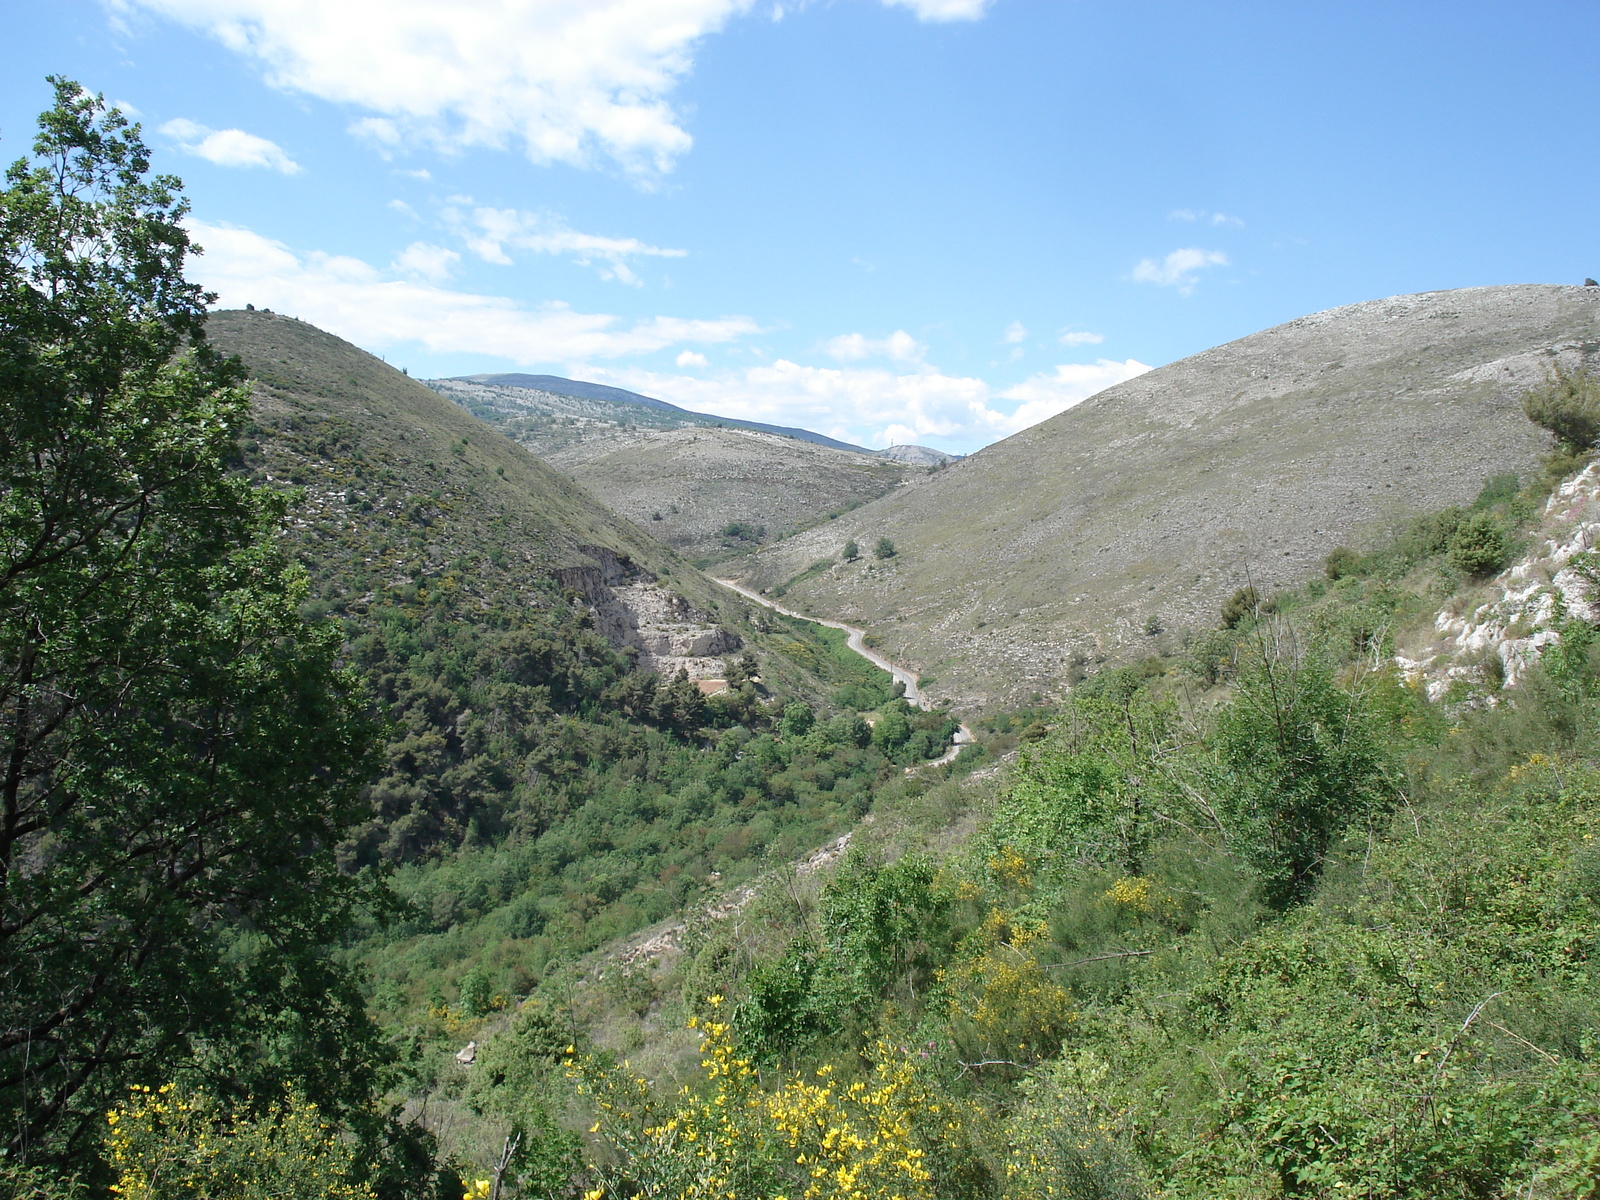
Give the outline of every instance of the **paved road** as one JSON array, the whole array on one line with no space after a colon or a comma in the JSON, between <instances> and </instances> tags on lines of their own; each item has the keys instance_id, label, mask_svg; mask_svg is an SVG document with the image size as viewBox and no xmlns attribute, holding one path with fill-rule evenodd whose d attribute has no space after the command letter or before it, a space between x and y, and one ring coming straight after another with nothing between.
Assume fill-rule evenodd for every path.
<instances>
[{"instance_id":1,"label":"paved road","mask_svg":"<svg viewBox=\"0 0 1600 1200\"><path fill-rule=\"evenodd\" d=\"M784 615L846 632L848 648L889 673L905 687L905 697L910 704L926 710L932 707L919 687L919 678L916 672L892 662L864 645L865 631L845 623L812 617L788 608L732 580L714 579L718 583L763 606ZM925 765L942 765L954 760L963 746L976 741L970 729L963 724L956 733L951 747L940 757Z\"/></svg>"}]
</instances>

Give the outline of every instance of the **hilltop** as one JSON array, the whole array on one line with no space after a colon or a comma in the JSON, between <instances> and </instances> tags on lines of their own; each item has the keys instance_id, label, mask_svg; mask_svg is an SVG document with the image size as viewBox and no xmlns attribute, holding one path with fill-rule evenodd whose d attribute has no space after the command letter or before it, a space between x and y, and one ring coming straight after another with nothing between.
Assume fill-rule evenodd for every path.
<instances>
[{"instance_id":1,"label":"hilltop","mask_svg":"<svg viewBox=\"0 0 1600 1200\"><path fill-rule=\"evenodd\" d=\"M1558 362L1577 367L1600 346L1600 289L1526 284L1445 291L1361 303L1310 315L1160 368L936 472L827 525L799 535L744 561L742 581L767 590L787 585L790 601L874 630L889 655L928 672L931 692L969 708L1057 693L1097 662L1147 655L1191 630L1215 625L1220 602L1251 580L1264 594L1312 575L1337 545L1369 546L1416 512L1472 500L1489 476L1533 471L1547 436L1524 418L1517 397ZM896 554L844 564L839 553L848 539L871 547L889 538Z\"/></svg>"},{"instance_id":2,"label":"hilltop","mask_svg":"<svg viewBox=\"0 0 1600 1200\"><path fill-rule=\"evenodd\" d=\"M692 560L708 562L742 553L887 493L926 464L876 455L802 431L757 426L693 414L660 402L622 403L609 396L564 396L525 386L438 379L427 385L578 481L601 500ZM543 381L552 377L518 376L512 378ZM609 393L621 390L573 384Z\"/></svg>"}]
</instances>

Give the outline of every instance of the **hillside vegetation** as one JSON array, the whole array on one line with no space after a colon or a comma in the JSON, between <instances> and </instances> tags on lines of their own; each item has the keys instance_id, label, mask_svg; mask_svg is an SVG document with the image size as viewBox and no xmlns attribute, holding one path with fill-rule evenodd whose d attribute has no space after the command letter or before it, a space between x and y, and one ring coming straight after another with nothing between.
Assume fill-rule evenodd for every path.
<instances>
[{"instance_id":1,"label":"hillside vegetation","mask_svg":"<svg viewBox=\"0 0 1600 1200\"><path fill-rule=\"evenodd\" d=\"M741 581L768 589L788 584L790 601L873 630L889 655L935 677L930 690L962 709L1060 695L1066 684L1100 661L1141 657L1208 623L1223 599L1251 580L1265 593L1308 577L1336 545L1376 545L1417 512L1471 500L1486 476L1533 471L1542 436L1522 415L1517 397L1559 362L1576 369L1600 341L1600 288L1529 286L1466 289L1373 301L1308 316L1185 359L1123 384L828 524L793 537L741 564ZM890 559L841 560L847 541L869 548L882 536L899 551Z\"/></svg>"},{"instance_id":2,"label":"hillside vegetation","mask_svg":"<svg viewBox=\"0 0 1600 1200\"><path fill-rule=\"evenodd\" d=\"M429 385L577 480L596 497L690 559L706 563L741 555L885 494L920 469L917 465L771 432L752 430L673 409L650 409L576 397L555 396L521 387L500 387L442 379Z\"/></svg>"}]
</instances>

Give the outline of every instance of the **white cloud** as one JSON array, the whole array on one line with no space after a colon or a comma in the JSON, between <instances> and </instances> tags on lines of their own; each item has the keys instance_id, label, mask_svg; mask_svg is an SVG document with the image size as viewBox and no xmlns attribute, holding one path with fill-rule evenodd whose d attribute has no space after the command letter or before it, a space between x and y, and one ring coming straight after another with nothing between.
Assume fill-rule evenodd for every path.
<instances>
[{"instance_id":1,"label":"white cloud","mask_svg":"<svg viewBox=\"0 0 1600 1200\"><path fill-rule=\"evenodd\" d=\"M1226 253L1195 248L1182 248L1171 252L1159 261L1149 258L1141 260L1132 270L1132 278L1136 281L1174 287L1183 295L1191 294L1197 281L1197 273L1211 266L1230 264Z\"/></svg>"},{"instance_id":2,"label":"white cloud","mask_svg":"<svg viewBox=\"0 0 1600 1200\"><path fill-rule=\"evenodd\" d=\"M1150 367L1133 359L1122 361L1101 359L1092 364L1061 364L1051 373L1040 373L1000 393L1002 399L1020 401L1019 407L1000 424L1007 433L1019 431L1068 409L1100 391L1148 372Z\"/></svg>"},{"instance_id":3,"label":"white cloud","mask_svg":"<svg viewBox=\"0 0 1600 1200\"><path fill-rule=\"evenodd\" d=\"M665 374L641 368L586 365L572 367L582 378L611 383L699 411L749 420L807 428L844 440L873 447L928 442L956 451L972 450L1027 427L1075 405L1092 394L1151 369L1133 360L1064 365L998 393L982 378L951 376L927 367L913 374L858 367L814 367L779 358L770 364L717 372L709 377Z\"/></svg>"},{"instance_id":4,"label":"white cloud","mask_svg":"<svg viewBox=\"0 0 1600 1200\"><path fill-rule=\"evenodd\" d=\"M451 290L430 283L392 278L360 259L317 252L302 253L248 230L190 222L190 231L206 253L192 264L191 274L227 306L241 307L248 302L292 314L368 348L414 343L438 353L463 353L496 356L524 366L650 353L684 343L726 343L759 331L748 317L693 319L657 316L628 323L615 315L582 313L555 301L531 309L506 298Z\"/></svg>"},{"instance_id":5,"label":"white cloud","mask_svg":"<svg viewBox=\"0 0 1600 1200\"><path fill-rule=\"evenodd\" d=\"M303 169L272 141L238 129L214 130L183 117L166 122L158 132L173 139L183 152L225 167L264 167L289 175L300 173Z\"/></svg>"},{"instance_id":6,"label":"white cloud","mask_svg":"<svg viewBox=\"0 0 1600 1200\"><path fill-rule=\"evenodd\" d=\"M419 241L412 243L394 259L393 268L404 273L423 277L435 282L440 282L449 277L455 264L460 261L460 254L447 248Z\"/></svg>"},{"instance_id":7,"label":"white cloud","mask_svg":"<svg viewBox=\"0 0 1600 1200\"><path fill-rule=\"evenodd\" d=\"M919 20L927 22L944 22L960 20L975 20L982 17L993 0L885 0L891 7L902 7L912 10Z\"/></svg>"},{"instance_id":8,"label":"white cloud","mask_svg":"<svg viewBox=\"0 0 1600 1200\"><path fill-rule=\"evenodd\" d=\"M1019 321L1012 321L1004 331L1002 337L1004 343L1010 345L1018 345L1026 339L1028 332L1025 326Z\"/></svg>"},{"instance_id":9,"label":"white cloud","mask_svg":"<svg viewBox=\"0 0 1600 1200\"><path fill-rule=\"evenodd\" d=\"M702 368L708 366L708 360L703 354L685 349L675 359L676 365L683 369L693 367Z\"/></svg>"},{"instance_id":10,"label":"white cloud","mask_svg":"<svg viewBox=\"0 0 1600 1200\"><path fill-rule=\"evenodd\" d=\"M466 214L456 205L471 205L470 199L455 196L443 214L446 224L462 237L468 247L484 261L508 266L513 261L506 252L507 247L544 254L569 255L582 266L599 260L601 277L637 286L643 283L625 261L633 257L682 258L688 253L684 250L654 246L634 238L617 238L578 232L554 214L477 206Z\"/></svg>"},{"instance_id":11,"label":"white cloud","mask_svg":"<svg viewBox=\"0 0 1600 1200\"><path fill-rule=\"evenodd\" d=\"M897 330L884 339L870 339L859 333L851 333L830 339L825 345L825 351L836 360L843 362L860 361L869 358L881 357L904 363L920 363L928 348L903 330Z\"/></svg>"},{"instance_id":12,"label":"white cloud","mask_svg":"<svg viewBox=\"0 0 1600 1200\"><path fill-rule=\"evenodd\" d=\"M110 107L118 111L128 118L136 119L142 116L141 110L126 100L117 100L112 102Z\"/></svg>"},{"instance_id":13,"label":"white cloud","mask_svg":"<svg viewBox=\"0 0 1600 1200\"><path fill-rule=\"evenodd\" d=\"M1230 226L1241 227L1245 224L1242 219L1220 212L1213 212L1205 210L1177 209L1168 214L1168 219L1192 222L1206 222L1216 226Z\"/></svg>"},{"instance_id":14,"label":"white cloud","mask_svg":"<svg viewBox=\"0 0 1600 1200\"><path fill-rule=\"evenodd\" d=\"M1094 345L1102 343L1104 339L1104 335L1098 333L1083 331L1064 331L1059 338L1060 343L1067 346Z\"/></svg>"},{"instance_id":15,"label":"white cloud","mask_svg":"<svg viewBox=\"0 0 1600 1200\"><path fill-rule=\"evenodd\" d=\"M271 85L363 111L351 128L388 151L420 145L448 149L519 146L534 161L590 166L607 159L643 177L666 171L692 142L666 97L690 69L696 43L750 5L748 0L420 0L106 0L116 13L143 8L203 31L238 53L257 61Z\"/></svg>"},{"instance_id":16,"label":"white cloud","mask_svg":"<svg viewBox=\"0 0 1600 1200\"><path fill-rule=\"evenodd\" d=\"M424 168L409 169L397 168L395 174L424 181L428 181L432 179L432 174L428 169Z\"/></svg>"}]
</instances>

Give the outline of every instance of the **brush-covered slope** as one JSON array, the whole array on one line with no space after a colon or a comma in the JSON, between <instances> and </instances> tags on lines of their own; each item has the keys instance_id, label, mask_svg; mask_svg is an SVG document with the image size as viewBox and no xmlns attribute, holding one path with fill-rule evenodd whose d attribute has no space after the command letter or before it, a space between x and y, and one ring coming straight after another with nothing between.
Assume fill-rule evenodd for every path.
<instances>
[{"instance_id":1,"label":"brush-covered slope","mask_svg":"<svg viewBox=\"0 0 1600 1200\"><path fill-rule=\"evenodd\" d=\"M720 677L724 658L771 641L775 648L767 672L776 686L815 693L819 684L782 652L787 640L764 633L768 618L708 579L627 519L609 510L580 486L422 385L348 343L297 319L255 311L223 311L208 318L209 335L219 348L242 358L252 377L255 429L245 445L250 466L270 479L303 485L306 500L293 519L318 603L355 618L390 605L421 607L444 601L496 618L512 611L540 610L566 621L576 598L599 633L643 668L669 674L684 667L692 677Z\"/></svg>"},{"instance_id":2,"label":"brush-covered slope","mask_svg":"<svg viewBox=\"0 0 1600 1200\"><path fill-rule=\"evenodd\" d=\"M1363 545L1412 513L1470 500L1491 474L1532 471L1547 439L1520 411L1519 396L1558 360L1575 367L1600 345L1600 288L1529 285L1476 288L1390 298L1321 312L1190 357L1101 393L1077 407L747 560L744 580L767 589L790 583L790 600L873 629L891 657L917 665L935 677L929 690L965 706L1059 691L1086 660L1141 655L1187 628L1215 625L1219 603L1249 579L1264 593L1314 573L1335 545ZM894 556L840 562L841 547L852 538L866 551L882 536L894 542Z\"/></svg>"},{"instance_id":3,"label":"brush-covered slope","mask_svg":"<svg viewBox=\"0 0 1600 1200\"><path fill-rule=\"evenodd\" d=\"M807 698L830 717L842 691L890 704L889 681L798 622L771 615L722 589L562 475L421 385L339 339L289 317L225 311L210 318L209 336L253 373L253 423L240 449L254 474L303 486L290 534L313 579L309 606L341 624L347 657L387 721L385 760L364 791L371 812L338 849L346 865L396 864L396 886L419 906L399 928L375 933L367 948L396 1008L423 1005L446 967L482 949L505 974L504 994L527 988L549 958L560 960L671 913L719 876L734 881L763 869L768 852L789 859L840 833L866 809L875 780L903 769L848 719L838 738L798 739L813 716ZM728 680L729 688L702 688L677 670Z\"/></svg>"},{"instance_id":4,"label":"brush-covered slope","mask_svg":"<svg viewBox=\"0 0 1600 1200\"><path fill-rule=\"evenodd\" d=\"M597 497L691 559L709 561L735 555L883 495L922 467L819 441L745 427L662 405L659 409L622 405L610 399L542 393L532 387L437 379L427 385L581 483Z\"/></svg>"}]
</instances>

